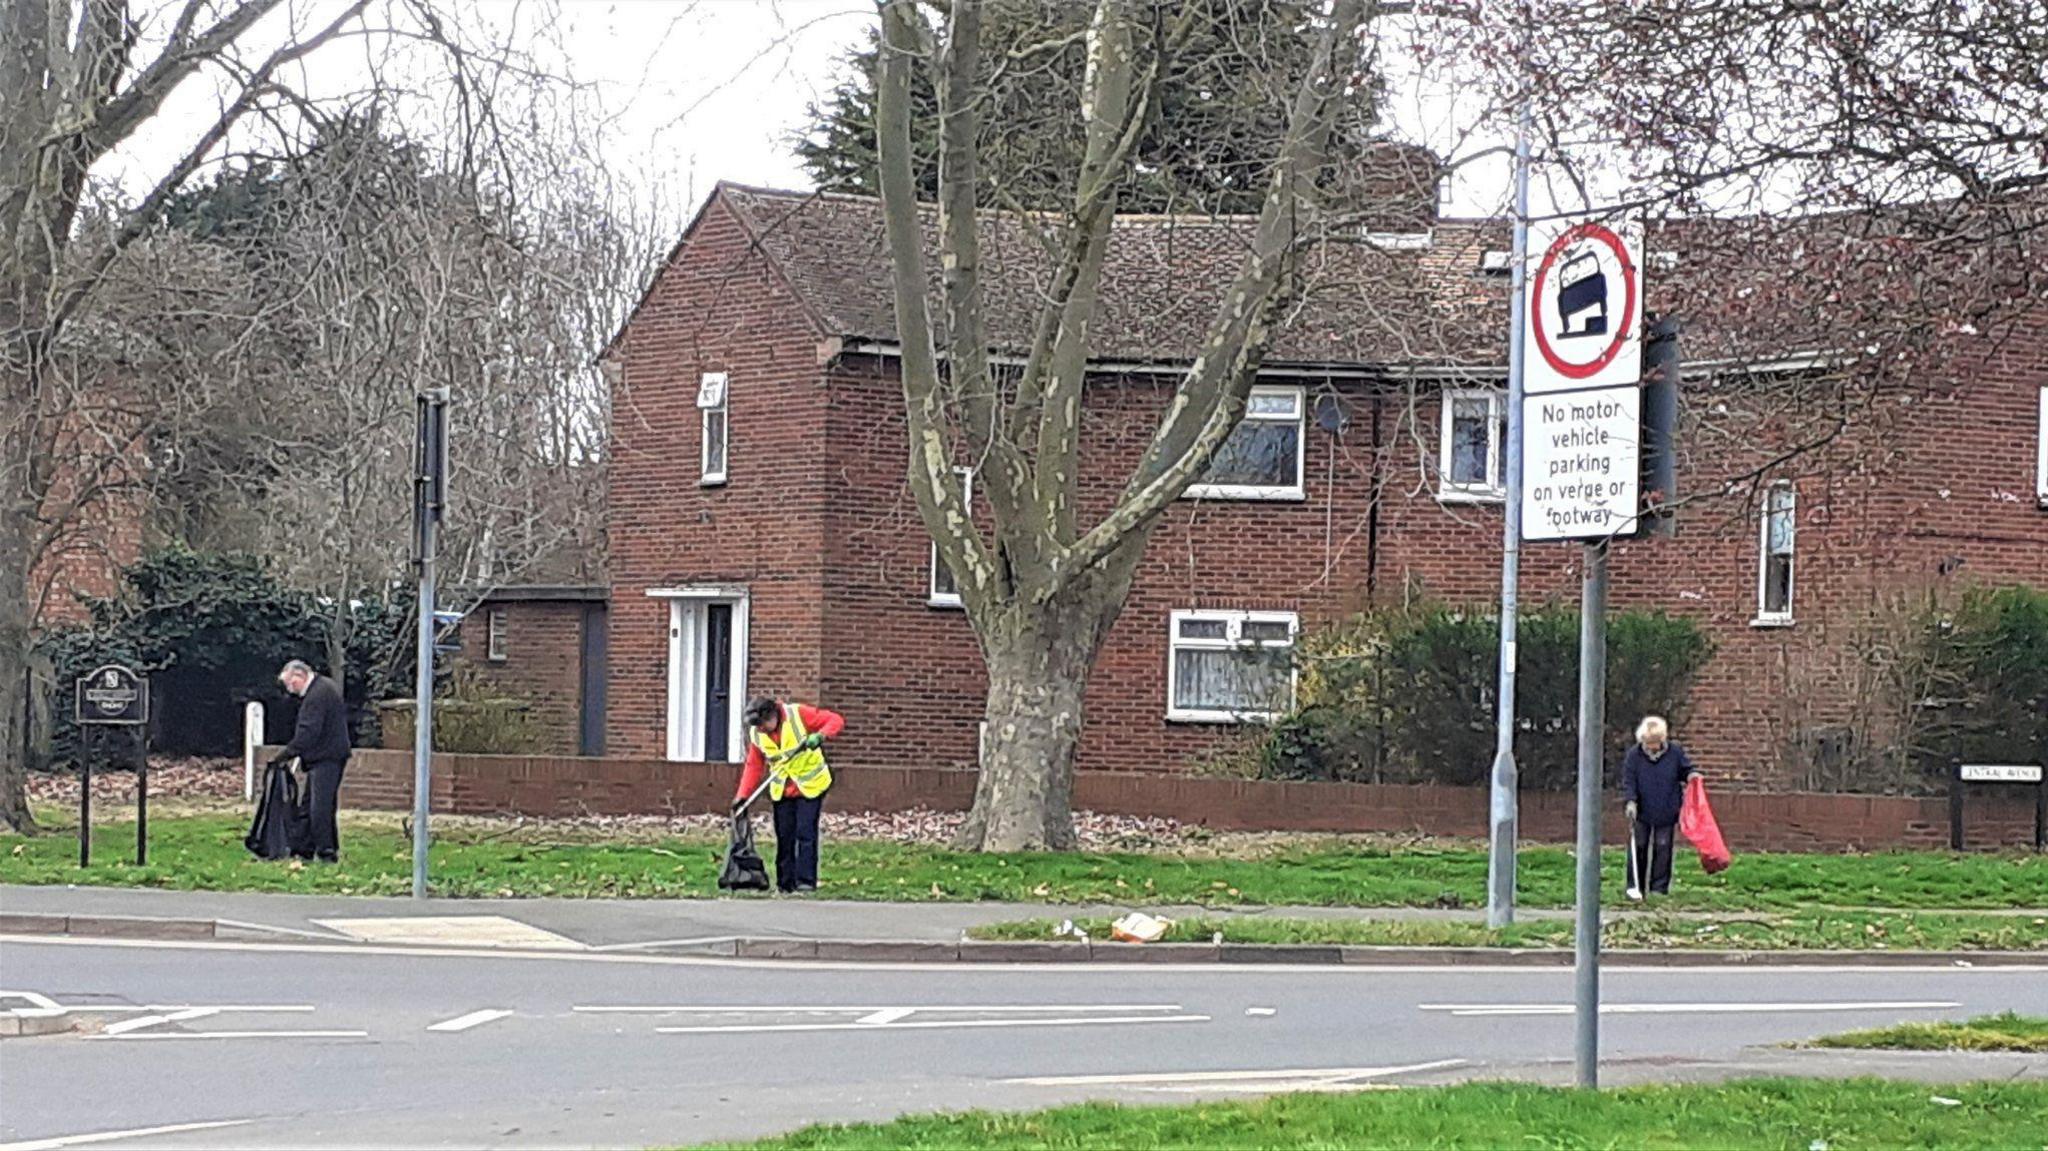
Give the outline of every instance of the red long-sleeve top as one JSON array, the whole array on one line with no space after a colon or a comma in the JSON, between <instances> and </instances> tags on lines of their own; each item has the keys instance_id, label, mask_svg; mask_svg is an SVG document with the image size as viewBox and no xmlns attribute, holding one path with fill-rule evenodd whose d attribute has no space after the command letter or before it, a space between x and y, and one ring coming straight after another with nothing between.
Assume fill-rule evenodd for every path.
<instances>
[{"instance_id":1,"label":"red long-sleeve top","mask_svg":"<svg viewBox=\"0 0 2048 1151\"><path fill-rule=\"evenodd\" d=\"M830 739L842 732L845 722L843 716L835 712L802 704L794 704L803 727L808 732ZM768 770L767 759L750 738L748 752L735 800L744 800L761 784ZM785 784L784 798L793 798L799 794L795 783L792 779Z\"/></svg>"}]
</instances>

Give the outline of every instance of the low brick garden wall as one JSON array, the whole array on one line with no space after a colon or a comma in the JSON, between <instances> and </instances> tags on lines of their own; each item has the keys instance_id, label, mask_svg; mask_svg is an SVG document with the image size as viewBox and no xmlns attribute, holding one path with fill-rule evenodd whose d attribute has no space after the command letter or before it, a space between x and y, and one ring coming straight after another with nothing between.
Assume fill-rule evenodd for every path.
<instances>
[{"instance_id":1,"label":"low brick garden wall","mask_svg":"<svg viewBox=\"0 0 2048 1151\"><path fill-rule=\"evenodd\" d=\"M1075 780L1075 807L1100 813L1162 817L1221 830L1407 833L1482 839L1486 832L1488 798L1484 789L1443 786L1273 782L1130 773L1084 772ZM709 813L727 810L739 770L732 765L615 758L437 755L433 783L433 810L457 814L550 816ZM1711 796L1722 830L1735 850L1863 850L1948 846L1946 799L1811 793L1719 793ZM846 766L837 770L830 806L845 811L963 810L973 799L972 771ZM1976 849L2031 845L2034 801L2028 788L1976 788L1969 797L1969 847ZM401 810L411 807L413 770L409 752L359 750L346 775L343 804L356 809ZM1530 842L1569 843L1573 837L1575 798L1567 792L1529 792L1520 797L1521 836ZM1611 842L1626 838L1616 803L1604 832Z\"/></svg>"}]
</instances>

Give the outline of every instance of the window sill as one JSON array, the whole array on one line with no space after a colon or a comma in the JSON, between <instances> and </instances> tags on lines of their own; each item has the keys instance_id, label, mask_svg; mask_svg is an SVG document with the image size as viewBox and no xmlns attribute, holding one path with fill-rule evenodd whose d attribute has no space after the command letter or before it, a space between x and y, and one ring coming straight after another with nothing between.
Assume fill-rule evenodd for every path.
<instances>
[{"instance_id":1,"label":"window sill","mask_svg":"<svg viewBox=\"0 0 2048 1151\"><path fill-rule=\"evenodd\" d=\"M1751 620L1749 626L1754 629L1764 630L1785 629L1795 626L1795 620L1791 617L1773 617L1761 616Z\"/></svg>"},{"instance_id":2,"label":"window sill","mask_svg":"<svg viewBox=\"0 0 2048 1151\"><path fill-rule=\"evenodd\" d=\"M927 607L937 610L951 610L960 611L964 610L964 603L959 597L950 597L932 596L925 601Z\"/></svg>"},{"instance_id":3,"label":"window sill","mask_svg":"<svg viewBox=\"0 0 2048 1151\"><path fill-rule=\"evenodd\" d=\"M1273 488L1226 485L1191 485L1183 494L1182 499L1255 502L1306 502L1305 490L1300 487Z\"/></svg>"},{"instance_id":4,"label":"window sill","mask_svg":"<svg viewBox=\"0 0 2048 1151\"><path fill-rule=\"evenodd\" d=\"M509 657L504 655L491 655L486 657L486 662L494 664L503 664L509 662Z\"/></svg>"},{"instance_id":5,"label":"window sill","mask_svg":"<svg viewBox=\"0 0 2048 1151\"><path fill-rule=\"evenodd\" d=\"M725 487L729 480L723 475L707 476L700 479L699 485L700 489L712 489Z\"/></svg>"},{"instance_id":6,"label":"window sill","mask_svg":"<svg viewBox=\"0 0 2048 1151\"><path fill-rule=\"evenodd\" d=\"M1165 718L1168 723L1199 725L1228 725L1269 724L1281 718L1277 713L1236 713L1212 711L1194 711L1169 709Z\"/></svg>"},{"instance_id":7,"label":"window sill","mask_svg":"<svg viewBox=\"0 0 2048 1151\"><path fill-rule=\"evenodd\" d=\"M1504 505L1506 501L1505 490L1492 488L1447 488L1439 492L1437 499L1439 503L1451 504L1480 505L1493 504Z\"/></svg>"}]
</instances>

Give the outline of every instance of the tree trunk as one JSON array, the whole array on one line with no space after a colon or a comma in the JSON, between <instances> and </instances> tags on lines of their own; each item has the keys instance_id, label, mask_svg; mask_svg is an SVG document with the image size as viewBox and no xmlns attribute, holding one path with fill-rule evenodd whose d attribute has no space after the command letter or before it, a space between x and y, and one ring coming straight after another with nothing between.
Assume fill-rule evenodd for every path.
<instances>
[{"instance_id":1,"label":"tree trunk","mask_svg":"<svg viewBox=\"0 0 2048 1151\"><path fill-rule=\"evenodd\" d=\"M1092 576L1077 581L1049 603L1035 609L1007 604L977 625L989 681L983 743L974 804L955 844L961 850L992 851L1073 850L1077 845L1071 802L1086 686L1103 638L1123 608L1136 560L1150 531L1139 531Z\"/></svg>"},{"instance_id":2,"label":"tree trunk","mask_svg":"<svg viewBox=\"0 0 2048 1151\"><path fill-rule=\"evenodd\" d=\"M28 596L28 543L31 527L10 511L0 509L0 824L24 834L37 829L28 803L27 778L29 683L33 639Z\"/></svg>"}]
</instances>

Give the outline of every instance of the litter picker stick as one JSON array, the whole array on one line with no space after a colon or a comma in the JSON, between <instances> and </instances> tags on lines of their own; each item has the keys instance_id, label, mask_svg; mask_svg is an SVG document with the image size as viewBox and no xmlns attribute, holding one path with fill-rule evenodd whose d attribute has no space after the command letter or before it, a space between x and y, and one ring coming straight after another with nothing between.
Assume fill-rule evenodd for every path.
<instances>
[{"instance_id":1,"label":"litter picker stick","mask_svg":"<svg viewBox=\"0 0 2048 1151\"><path fill-rule=\"evenodd\" d=\"M743 814L760 795L767 790L772 778L764 773L764 778L754 791L739 805L737 811Z\"/></svg>"}]
</instances>

